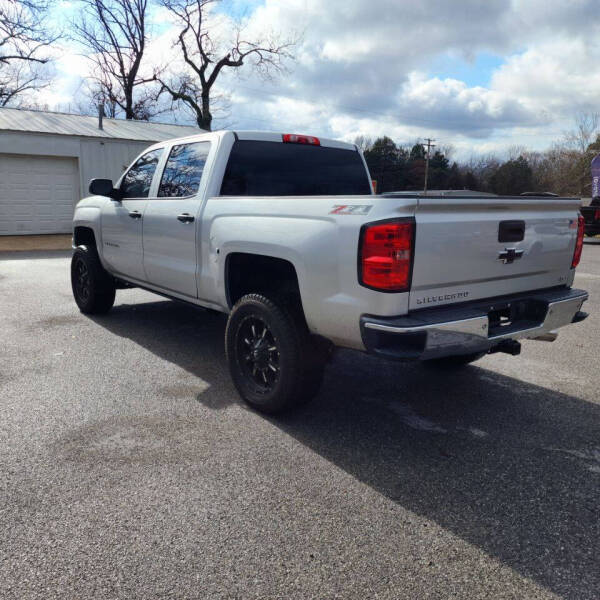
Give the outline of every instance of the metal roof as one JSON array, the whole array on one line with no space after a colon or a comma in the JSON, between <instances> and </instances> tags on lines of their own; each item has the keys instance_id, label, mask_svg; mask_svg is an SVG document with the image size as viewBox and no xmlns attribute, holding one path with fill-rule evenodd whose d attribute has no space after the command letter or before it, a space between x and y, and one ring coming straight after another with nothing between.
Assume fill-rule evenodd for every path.
<instances>
[{"instance_id":1,"label":"metal roof","mask_svg":"<svg viewBox=\"0 0 600 600\"><path fill-rule=\"evenodd\" d=\"M98 117L71 114L9 108L0 108L0 131L13 131L90 137L155 142L202 133L200 128L172 124L104 118L102 131L98 127Z\"/></svg>"}]
</instances>

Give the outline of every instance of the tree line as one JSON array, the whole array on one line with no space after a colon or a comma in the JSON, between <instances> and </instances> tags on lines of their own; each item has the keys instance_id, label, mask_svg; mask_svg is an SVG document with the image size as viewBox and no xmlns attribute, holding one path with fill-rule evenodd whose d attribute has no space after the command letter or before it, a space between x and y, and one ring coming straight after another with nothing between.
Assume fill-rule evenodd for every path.
<instances>
[{"instance_id":1,"label":"tree line","mask_svg":"<svg viewBox=\"0 0 600 600\"><path fill-rule=\"evenodd\" d=\"M591 193L591 161L600 151L600 119L598 114L580 114L575 119L575 127L545 151L531 151L521 147L512 147L505 158L492 154L476 156L461 162L451 160L453 150L451 146L436 150L430 154L428 181L428 190L469 190L507 195L519 195L525 192L549 192L564 196L576 196L589 197ZM395 143L390 137L385 136L373 140L364 136L360 136L354 141L363 152L372 177L377 183L378 192L413 190L424 190L426 151L425 146L420 143L405 145Z\"/></svg>"},{"instance_id":2,"label":"tree line","mask_svg":"<svg viewBox=\"0 0 600 600\"><path fill-rule=\"evenodd\" d=\"M47 21L54 0L0 0L0 106L23 104L27 94L45 88L52 79L48 67L53 55L52 46L58 39L65 38L75 43L90 62L91 71L83 91L85 98L79 109L83 112L102 106L107 116L141 120L148 120L176 104L182 106L192 115L199 127L208 130L212 128L216 84L223 72L248 67L261 76L268 76L284 70L285 61L293 58L292 51L297 39L267 34L246 35L242 22L228 22L224 28L218 9L219 0L80 0L78 13L64 30L50 33ZM152 10L162 10L166 19L176 30L173 52L166 52L163 60L149 64L148 47L153 38L149 23ZM177 56L184 66L174 72L170 68L168 57Z\"/></svg>"}]
</instances>

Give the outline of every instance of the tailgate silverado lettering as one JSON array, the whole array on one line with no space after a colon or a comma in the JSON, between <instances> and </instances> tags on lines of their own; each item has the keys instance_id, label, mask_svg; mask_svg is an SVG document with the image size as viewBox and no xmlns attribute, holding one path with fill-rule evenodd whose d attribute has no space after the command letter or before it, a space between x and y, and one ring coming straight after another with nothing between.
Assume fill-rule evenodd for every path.
<instances>
[{"instance_id":1,"label":"tailgate silverado lettering","mask_svg":"<svg viewBox=\"0 0 600 600\"><path fill-rule=\"evenodd\" d=\"M469 291L459 292L455 293L436 296L429 296L421 298L417 298L416 303L419 305L428 304L453 300L466 299L469 295Z\"/></svg>"}]
</instances>

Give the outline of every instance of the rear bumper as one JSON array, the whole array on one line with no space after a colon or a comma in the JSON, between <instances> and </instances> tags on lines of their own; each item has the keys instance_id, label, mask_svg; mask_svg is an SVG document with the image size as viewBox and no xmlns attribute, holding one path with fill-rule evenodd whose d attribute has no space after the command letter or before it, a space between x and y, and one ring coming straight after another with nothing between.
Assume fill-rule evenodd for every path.
<instances>
[{"instance_id":1,"label":"rear bumper","mask_svg":"<svg viewBox=\"0 0 600 600\"><path fill-rule=\"evenodd\" d=\"M538 337L566 325L583 320L587 315L579 311L589 295L585 291L565 288L555 288L536 292L500 297L487 300L465 303L458 306L427 309L416 311L407 316L382 318L368 315L361 316L361 333L364 346L370 352L393 359L406 360L425 360L440 357L489 351L504 341Z\"/></svg>"}]
</instances>

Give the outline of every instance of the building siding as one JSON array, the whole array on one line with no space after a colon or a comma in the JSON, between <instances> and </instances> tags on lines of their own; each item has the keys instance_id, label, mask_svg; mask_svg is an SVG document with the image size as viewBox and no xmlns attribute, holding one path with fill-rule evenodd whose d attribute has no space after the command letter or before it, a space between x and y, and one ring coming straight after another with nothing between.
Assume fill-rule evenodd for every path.
<instances>
[{"instance_id":1,"label":"building siding","mask_svg":"<svg viewBox=\"0 0 600 600\"><path fill-rule=\"evenodd\" d=\"M151 141L133 141L117 139L104 139L48 134L22 133L0 131L0 172L4 162L6 168L18 158L26 168L28 161L28 157L63 158L71 159L77 162L78 192L74 204L88 194L89 182L91 178L108 178L116 181L139 154L155 142ZM14 212L0 206L2 213L0 219L7 218ZM25 226L21 227L23 233L43 233L44 229L40 224L39 231L28 231ZM3 196L5 202L8 189L5 185ZM0 235L6 234L9 229L4 227ZM10 202L12 192L8 196ZM19 199L17 193L15 200ZM31 202L36 201L32 197Z\"/></svg>"},{"instance_id":2,"label":"building siding","mask_svg":"<svg viewBox=\"0 0 600 600\"><path fill-rule=\"evenodd\" d=\"M10 154L76 158L79 163L80 185L81 194L86 195L90 178L108 178L116 181L131 162L146 148L156 142L134 141L115 139L92 139L83 137L29 133L23 132L19 133L0 131L0 161L3 154Z\"/></svg>"}]
</instances>

